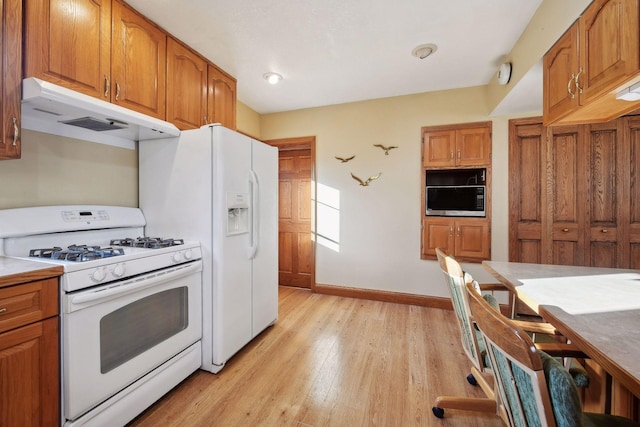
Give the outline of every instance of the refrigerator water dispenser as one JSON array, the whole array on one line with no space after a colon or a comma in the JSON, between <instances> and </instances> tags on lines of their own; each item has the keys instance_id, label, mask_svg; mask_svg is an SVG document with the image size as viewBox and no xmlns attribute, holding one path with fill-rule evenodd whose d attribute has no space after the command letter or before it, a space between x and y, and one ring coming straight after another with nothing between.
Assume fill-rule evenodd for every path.
<instances>
[{"instance_id":1,"label":"refrigerator water dispenser","mask_svg":"<svg viewBox=\"0 0 640 427\"><path fill-rule=\"evenodd\" d=\"M249 232L249 195L246 193L238 193L228 192L227 195L227 236L241 234Z\"/></svg>"}]
</instances>

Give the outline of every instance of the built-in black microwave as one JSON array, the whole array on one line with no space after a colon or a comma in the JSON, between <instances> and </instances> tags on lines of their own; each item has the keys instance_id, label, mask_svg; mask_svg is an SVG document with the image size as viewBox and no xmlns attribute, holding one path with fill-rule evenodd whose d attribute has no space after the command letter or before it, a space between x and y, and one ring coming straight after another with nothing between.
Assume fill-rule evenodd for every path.
<instances>
[{"instance_id":1,"label":"built-in black microwave","mask_svg":"<svg viewBox=\"0 0 640 427\"><path fill-rule=\"evenodd\" d=\"M425 214L431 216L486 217L486 211L486 169L459 169L457 170L426 170Z\"/></svg>"}]
</instances>

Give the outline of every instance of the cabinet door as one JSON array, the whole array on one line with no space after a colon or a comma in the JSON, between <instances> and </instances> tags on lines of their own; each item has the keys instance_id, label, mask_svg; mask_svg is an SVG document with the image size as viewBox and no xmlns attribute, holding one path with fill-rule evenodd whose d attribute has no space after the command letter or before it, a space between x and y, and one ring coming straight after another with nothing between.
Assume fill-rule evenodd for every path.
<instances>
[{"instance_id":1,"label":"cabinet door","mask_svg":"<svg viewBox=\"0 0 640 427\"><path fill-rule=\"evenodd\" d=\"M624 199L622 178L626 167L624 163L628 163L628 156L625 156L623 135L622 120L607 123L589 126L588 139L585 147L588 151L588 172L585 177L588 185L588 205L586 253L587 265L594 267L625 267L627 263L623 248L623 241L627 238L619 232L625 228L624 224L623 203Z\"/></svg>"},{"instance_id":2,"label":"cabinet door","mask_svg":"<svg viewBox=\"0 0 640 427\"><path fill-rule=\"evenodd\" d=\"M583 71L578 79L578 83L582 89L580 96L581 105L588 103L600 95L613 89L617 86L624 83L628 78L638 72L640 65L639 15L638 4L637 0L595 0L585 11L579 20L580 30L580 64Z\"/></svg>"},{"instance_id":3,"label":"cabinet door","mask_svg":"<svg viewBox=\"0 0 640 427\"><path fill-rule=\"evenodd\" d=\"M578 22L576 22L554 45L543 58L543 113L545 124L553 122L567 115L579 105L579 99L573 79L579 70L578 55Z\"/></svg>"},{"instance_id":4,"label":"cabinet door","mask_svg":"<svg viewBox=\"0 0 640 427\"><path fill-rule=\"evenodd\" d=\"M0 394L0 426L59 426L59 368L58 317L48 319L0 334L0 383L5 393Z\"/></svg>"},{"instance_id":5,"label":"cabinet door","mask_svg":"<svg viewBox=\"0 0 640 427\"><path fill-rule=\"evenodd\" d=\"M455 245L454 230L454 220L449 218L429 218L423 220L422 253L422 258L432 258L436 256L435 249L438 248L449 254L454 254Z\"/></svg>"},{"instance_id":6,"label":"cabinet door","mask_svg":"<svg viewBox=\"0 0 640 427\"><path fill-rule=\"evenodd\" d=\"M455 165L456 137L456 130L444 130L442 131L427 131L423 133L423 165L426 167L434 167L451 166Z\"/></svg>"},{"instance_id":7,"label":"cabinet door","mask_svg":"<svg viewBox=\"0 0 640 427\"><path fill-rule=\"evenodd\" d=\"M543 254L543 263L548 263L562 265L586 265L584 246L585 211L584 206L587 200L586 186L585 182L586 168L583 127L573 126L551 128L550 144L550 182L546 189L548 202L552 213L551 234L551 240L548 247L548 253Z\"/></svg>"},{"instance_id":8,"label":"cabinet door","mask_svg":"<svg viewBox=\"0 0 640 427\"><path fill-rule=\"evenodd\" d=\"M527 122L522 120L517 123L511 120L509 131L509 256L510 262L542 263L543 243L543 230L546 201L546 193L544 189L546 140L542 125L537 119Z\"/></svg>"},{"instance_id":9,"label":"cabinet door","mask_svg":"<svg viewBox=\"0 0 640 427\"><path fill-rule=\"evenodd\" d=\"M25 39L25 76L39 78L96 97L109 100L111 19L111 0L42 0L25 2L25 20L26 24Z\"/></svg>"},{"instance_id":10,"label":"cabinet door","mask_svg":"<svg viewBox=\"0 0 640 427\"><path fill-rule=\"evenodd\" d=\"M209 123L219 123L230 129L236 130L236 80L213 65L209 64L207 76L208 78L208 103L207 110Z\"/></svg>"},{"instance_id":11,"label":"cabinet door","mask_svg":"<svg viewBox=\"0 0 640 427\"><path fill-rule=\"evenodd\" d=\"M628 174L629 180L629 197L621 199L627 202L624 204L626 212L623 218L627 221L629 229L628 236L629 240L624 242L626 246L625 250L629 257L629 264L628 268L635 269L640 269L640 117L634 117L628 119L630 154L629 159L626 164L629 166ZM623 184L626 181L622 180Z\"/></svg>"},{"instance_id":12,"label":"cabinet door","mask_svg":"<svg viewBox=\"0 0 640 427\"><path fill-rule=\"evenodd\" d=\"M463 166L486 165L490 163L491 151L491 138L489 128L484 127L480 128L461 129L456 132L456 147L455 162L457 166Z\"/></svg>"},{"instance_id":13,"label":"cabinet door","mask_svg":"<svg viewBox=\"0 0 640 427\"><path fill-rule=\"evenodd\" d=\"M207 98L207 64L204 59L171 37L167 38L167 120L182 130L197 128L206 124Z\"/></svg>"},{"instance_id":14,"label":"cabinet door","mask_svg":"<svg viewBox=\"0 0 640 427\"><path fill-rule=\"evenodd\" d=\"M22 58L22 0L4 0L0 5L2 15L1 20L0 59L0 69L2 77L0 81L0 119L2 123L2 134L0 138L0 159L16 159L21 157L20 132L20 104L21 100Z\"/></svg>"},{"instance_id":15,"label":"cabinet door","mask_svg":"<svg viewBox=\"0 0 640 427\"><path fill-rule=\"evenodd\" d=\"M112 60L111 77L112 83L111 102L136 111L165 120L166 47L167 34L133 10L119 2L115 1L112 6L113 21L112 32Z\"/></svg>"},{"instance_id":16,"label":"cabinet door","mask_svg":"<svg viewBox=\"0 0 640 427\"><path fill-rule=\"evenodd\" d=\"M455 230L455 249L454 253L456 257L463 259L488 259L490 250L489 239L490 239L489 224L487 220L467 219L457 219L454 224Z\"/></svg>"}]
</instances>

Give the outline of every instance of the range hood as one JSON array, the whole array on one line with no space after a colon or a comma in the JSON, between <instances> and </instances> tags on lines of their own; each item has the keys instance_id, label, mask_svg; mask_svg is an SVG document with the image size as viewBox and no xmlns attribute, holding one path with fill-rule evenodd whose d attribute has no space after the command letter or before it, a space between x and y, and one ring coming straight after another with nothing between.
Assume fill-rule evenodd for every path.
<instances>
[{"instance_id":1,"label":"range hood","mask_svg":"<svg viewBox=\"0 0 640 427\"><path fill-rule=\"evenodd\" d=\"M32 77L22 80L22 102L21 111L23 128L67 137L131 149L136 149L135 141L177 137L180 133L179 129L170 123L54 84Z\"/></svg>"}]
</instances>

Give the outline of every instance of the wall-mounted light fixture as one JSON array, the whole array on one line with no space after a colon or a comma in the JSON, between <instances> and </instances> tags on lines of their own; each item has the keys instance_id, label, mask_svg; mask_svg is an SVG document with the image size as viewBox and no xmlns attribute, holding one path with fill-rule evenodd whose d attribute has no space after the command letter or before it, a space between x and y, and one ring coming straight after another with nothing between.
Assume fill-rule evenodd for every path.
<instances>
[{"instance_id":1,"label":"wall-mounted light fixture","mask_svg":"<svg viewBox=\"0 0 640 427\"><path fill-rule=\"evenodd\" d=\"M620 100L631 101L636 101L640 100L640 82L639 82L624 89L616 94L616 99Z\"/></svg>"},{"instance_id":2,"label":"wall-mounted light fixture","mask_svg":"<svg viewBox=\"0 0 640 427\"><path fill-rule=\"evenodd\" d=\"M280 74L272 72L268 72L263 75L263 76L270 84L274 85L278 83L283 78Z\"/></svg>"}]
</instances>

